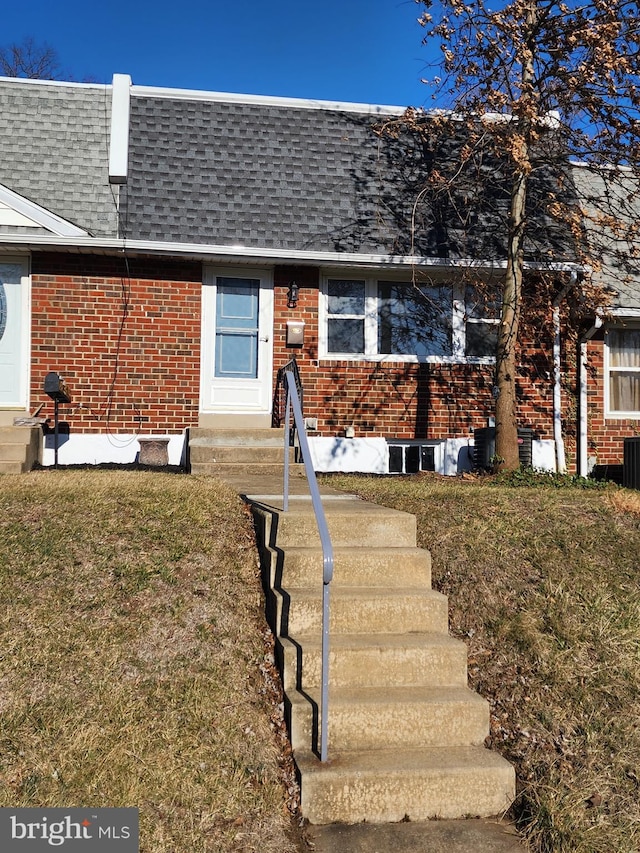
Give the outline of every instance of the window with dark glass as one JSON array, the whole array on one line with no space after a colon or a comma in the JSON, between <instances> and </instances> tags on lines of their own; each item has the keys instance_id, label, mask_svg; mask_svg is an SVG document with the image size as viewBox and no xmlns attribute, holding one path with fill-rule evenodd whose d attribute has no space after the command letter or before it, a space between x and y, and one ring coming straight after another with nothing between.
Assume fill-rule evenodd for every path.
<instances>
[{"instance_id":1,"label":"window with dark glass","mask_svg":"<svg viewBox=\"0 0 640 853\"><path fill-rule=\"evenodd\" d=\"M330 279L328 283L327 296L327 323L328 351L332 353L365 353L365 281L338 279Z\"/></svg>"},{"instance_id":2,"label":"window with dark glass","mask_svg":"<svg viewBox=\"0 0 640 853\"><path fill-rule=\"evenodd\" d=\"M452 296L450 287L430 287L381 281L378 285L378 353L383 354L392 354L424 356L451 355L452 347Z\"/></svg>"},{"instance_id":3,"label":"window with dark glass","mask_svg":"<svg viewBox=\"0 0 640 853\"><path fill-rule=\"evenodd\" d=\"M496 352L500 312L500 304L498 299L485 295L481 295L471 287L467 287L465 291L465 355L469 357L494 357Z\"/></svg>"},{"instance_id":4,"label":"window with dark glass","mask_svg":"<svg viewBox=\"0 0 640 853\"><path fill-rule=\"evenodd\" d=\"M326 354L331 355L360 355L371 357L397 356L427 360L477 358L494 358L499 324L499 304L478 294L473 288L450 282L439 284L417 284L406 281L377 280L374 276L365 278L329 278L326 282L325 312L326 320Z\"/></svg>"}]
</instances>

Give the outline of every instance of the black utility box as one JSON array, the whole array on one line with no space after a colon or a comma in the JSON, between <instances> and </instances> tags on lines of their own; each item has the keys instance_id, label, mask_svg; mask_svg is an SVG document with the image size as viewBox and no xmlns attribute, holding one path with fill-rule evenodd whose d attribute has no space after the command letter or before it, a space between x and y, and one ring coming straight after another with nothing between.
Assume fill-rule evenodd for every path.
<instances>
[{"instance_id":1,"label":"black utility box","mask_svg":"<svg viewBox=\"0 0 640 853\"><path fill-rule=\"evenodd\" d=\"M474 430L474 458L475 468L489 470L493 467L493 460L495 456L495 427L487 427ZM519 459L521 466L532 467L532 451L533 429L529 428L518 428Z\"/></svg>"}]
</instances>

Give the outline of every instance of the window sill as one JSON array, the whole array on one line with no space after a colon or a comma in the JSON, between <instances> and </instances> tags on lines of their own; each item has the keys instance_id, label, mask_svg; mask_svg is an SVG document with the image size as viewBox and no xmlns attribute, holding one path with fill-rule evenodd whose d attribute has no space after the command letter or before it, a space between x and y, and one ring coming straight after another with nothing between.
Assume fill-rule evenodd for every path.
<instances>
[{"instance_id":1,"label":"window sill","mask_svg":"<svg viewBox=\"0 0 640 853\"><path fill-rule=\"evenodd\" d=\"M614 420L618 421L627 420L640 421L640 410L635 412L605 412L605 420Z\"/></svg>"},{"instance_id":2,"label":"window sill","mask_svg":"<svg viewBox=\"0 0 640 853\"><path fill-rule=\"evenodd\" d=\"M360 362L373 363L406 364L414 363L419 364L471 365L495 365L495 357L452 357L440 356L420 357L408 355L374 355L352 354L319 355L319 362L341 362L348 361L356 363Z\"/></svg>"}]
</instances>

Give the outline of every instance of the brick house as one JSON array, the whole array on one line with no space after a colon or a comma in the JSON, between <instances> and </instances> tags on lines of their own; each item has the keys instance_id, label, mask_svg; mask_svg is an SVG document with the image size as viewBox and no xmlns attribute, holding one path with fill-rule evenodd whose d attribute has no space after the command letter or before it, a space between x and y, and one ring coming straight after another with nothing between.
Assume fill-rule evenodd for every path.
<instances>
[{"instance_id":1,"label":"brick house","mask_svg":"<svg viewBox=\"0 0 640 853\"><path fill-rule=\"evenodd\" d=\"M398 108L161 89L132 85L127 75L115 75L112 86L0 79L0 423L43 405L42 414L51 418L53 405L43 390L44 375L56 370L71 389L72 402L60 408L68 432L60 449L60 462L132 461L138 451L138 435L170 435L170 462L185 460L187 431L194 426L264 426L273 424L277 371L295 355L303 382L305 409L321 469L340 456L343 465L384 471L424 467L451 473L468 464L474 429L486 427L491 418L496 314L479 307L461 272L471 267L480 275L497 275L500 259L482 244L471 258L442 247L434 229L421 229L415 200L425 153L376 134L380 123L403 112ZM618 327L591 329L580 346L592 367L580 369L574 353L562 351L556 381L551 338L527 343L519 383L521 425L534 431L533 463L554 468L559 427L563 428L569 467L586 472L589 456L602 465L621 462L622 438L634 433L640 407L640 289L628 288L618 297ZM570 251L558 265L565 276L573 270ZM48 440L42 461L52 462Z\"/></svg>"}]
</instances>

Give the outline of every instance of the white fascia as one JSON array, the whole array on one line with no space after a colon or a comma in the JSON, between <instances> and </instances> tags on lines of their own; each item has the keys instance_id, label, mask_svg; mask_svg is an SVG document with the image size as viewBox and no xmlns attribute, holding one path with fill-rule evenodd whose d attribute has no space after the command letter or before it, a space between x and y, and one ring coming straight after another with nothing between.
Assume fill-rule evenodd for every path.
<instances>
[{"instance_id":1,"label":"white fascia","mask_svg":"<svg viewBox=\"0 0 640 853\"><path fill-rule=\"evenodd\" d=\"M612 317L619 320L629 319L630 320L638 320L640 317L640 308L614 308L608 310L607 314Z\"/></svg>"},{"instance_id":2,"label":"white fascia","mask_svg":"<svg viewBox=\"0 0 640 853\"><path fill-rule=\"evenodd\" d=\"M17 212L31 220L36 225L45 229L60 238L87 237L89 236L87 231L76 226L64 219L16 193L0 183L0 201ZM3 237L16 241L16 237L6 233ZM47 235L42 235L47 240L53 239ZM32 235L28 240L33 240L37 235Z\"/></svg>"}]
</instances>

